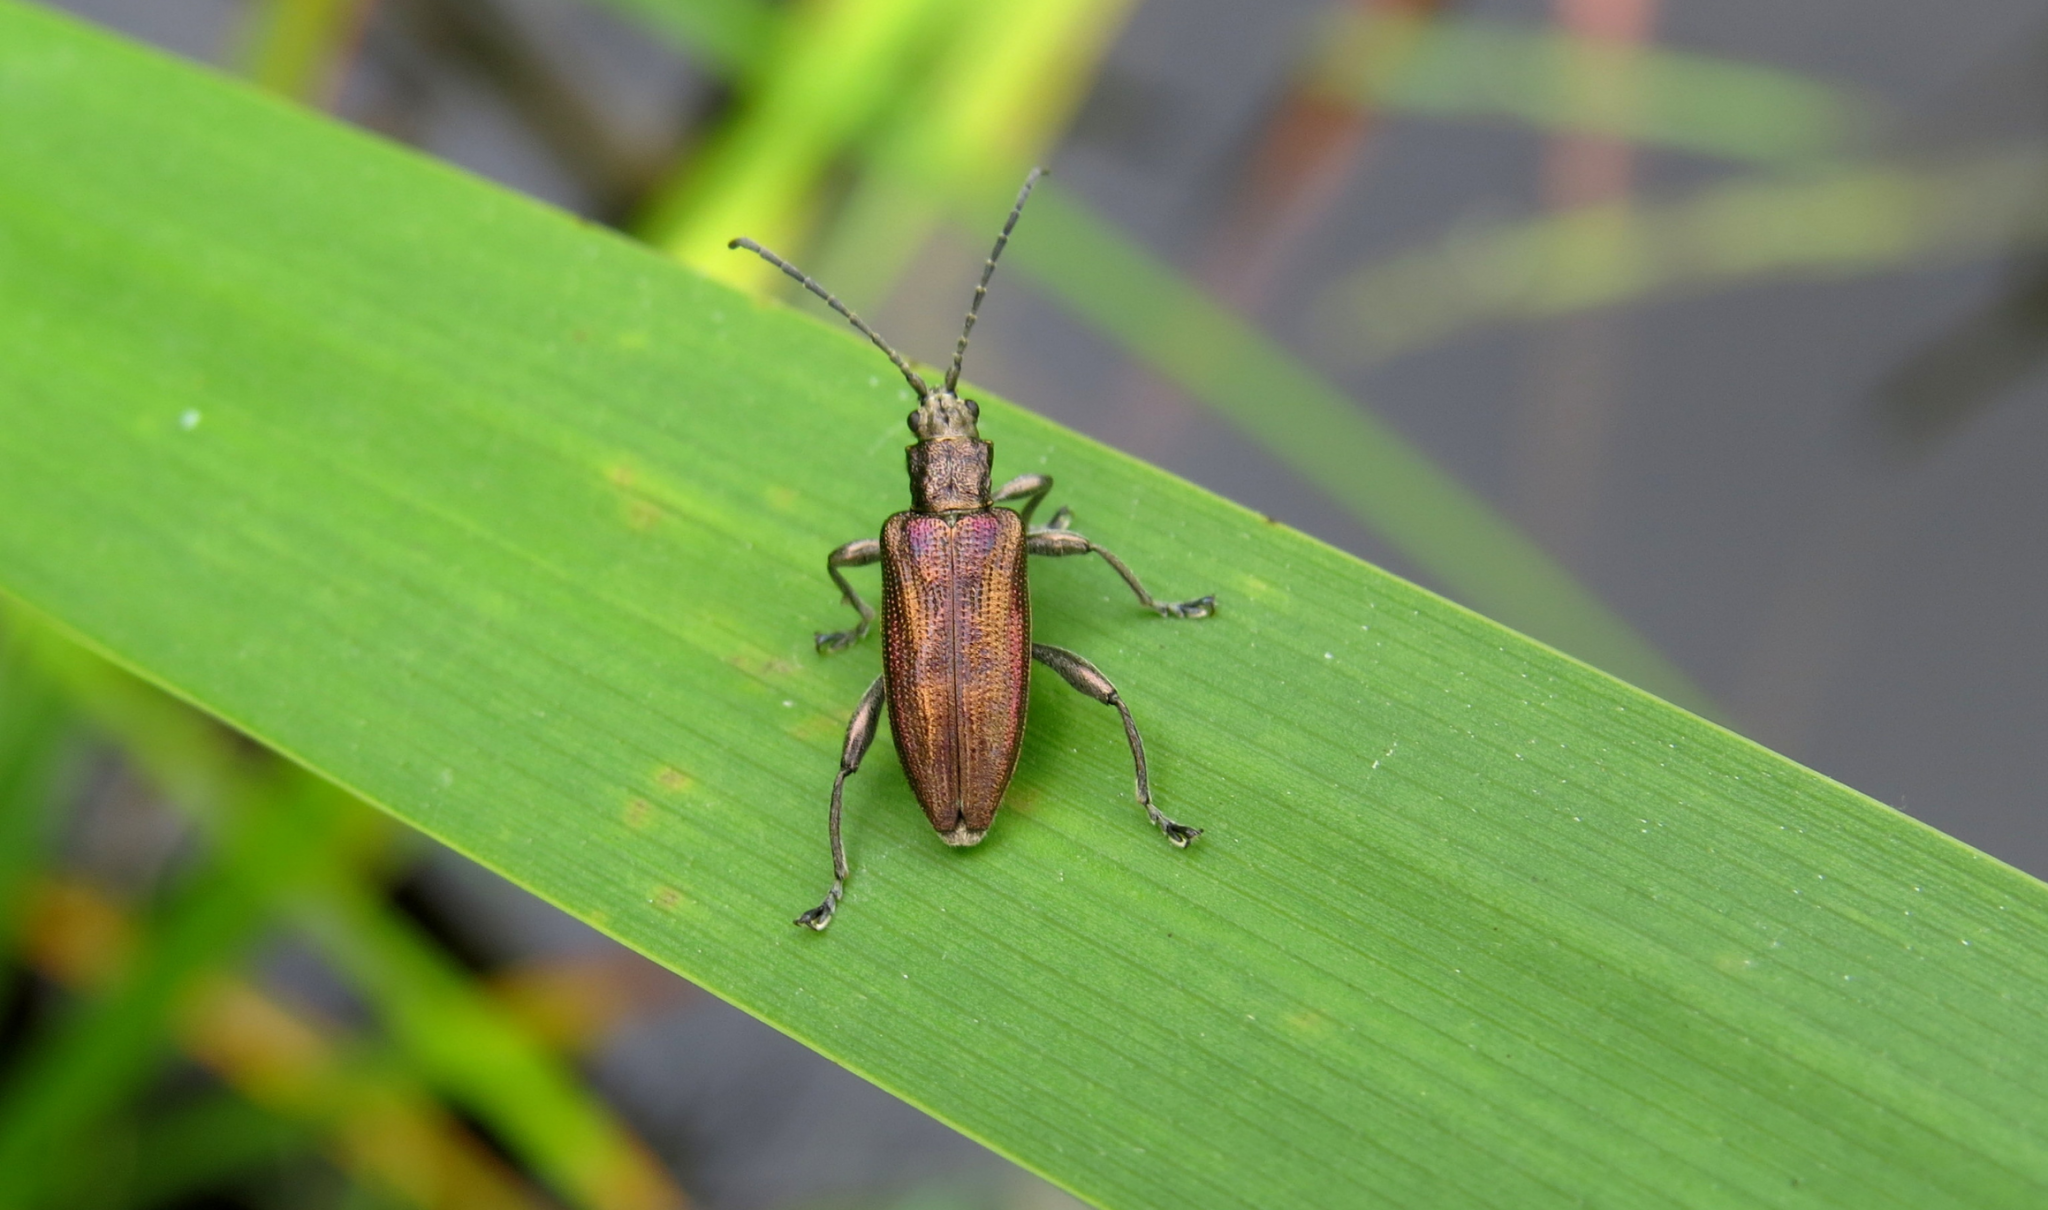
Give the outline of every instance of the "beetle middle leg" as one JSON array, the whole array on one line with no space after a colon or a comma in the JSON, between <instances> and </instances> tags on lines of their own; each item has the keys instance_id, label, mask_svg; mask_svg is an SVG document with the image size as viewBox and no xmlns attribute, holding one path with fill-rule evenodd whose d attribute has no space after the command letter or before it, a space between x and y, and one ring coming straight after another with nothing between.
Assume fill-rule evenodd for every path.
<instances>
[{"instance_id":1,"label":"beetle middle leg","mask_svg":"<svg viewBox=\"0 0 2048 1210\"><path fill-rule=\"evenodd\" d=\"M1211 595L1189 601L1174 603L1156 601L1146 590L1134 572L1113 553L1093 543L1085 537L1066 528L1063 523L1070 514L1063 507L1048 527L1027 533L1026 546L1028 554L1052 557L1062 557L1092 553L1100 556L1119 574L1143 605L1168 618L1193 619L1210 617L1215 611L1215 597Z\"/></svg>"},{"instance_id":2,"label":"beetle middle leg","mask_svg":"<svg viewBox=\"0 0 2048 1210\"><path fill-rule=\"evenodd\" d=\"M874 738L885 695L884 678L878 676L865 693L849 721L839 769L832 788L830 803L829 830L834 869L834 879L826 897L820 905L804 913L793 922L821 932L829 925L843 893L849 873L842 837L842 808L843 786L848 776L857 771Z\"/></svg>"},{"instance_id":3,"label":"beetle middle leg","mask_svg":"<svg viewBox=\"0 0 2048 1210\"><path fill-rule=\"evenodd\" d=\"M995 491L990 503L999 503L1022 499L1027 502L1018 511L1021 522L1028 530L1033 512L1053 487L1052 476L1033 474L1017 477L1005 483ZM1055 527L1064 529L1055 518ZM1062 515L1068 510L1062 509Z\"/></svg>"},{"instance_id":4,"label":"beetle middle leg","mask_svg":"<svg viewBox=\"0 0 2048 1210\"><path fill-rule=\"evenodd\" d=\"M1132 717L1113 684L1088 660L1069 650L1046 644L1033 644L1032 657L1061 675L1072 687L1100 702L1113 706L1119 711L1134 761L1137 799L1144 808L1150 821L1177 847L1184 848L1202 833L1202 829L1178 823L1161 813L1152 802L1147 766L1141 738Z\"/></svg>"},{"instance_id":5,"label":"beetle middle leg","mask_svg":"<svg viewBox=\"0 0 2048 1210\"><path fill-rule=\"evenodd\" d=\"M821 653L842 651L859 642L869 632L875 617L874 611L843 576L840 569L849 566L861 566L878 562L882 553L879 541L871 538L850 542L834 550L828 557L828 572L841 591L842 599L861 616L855 628L837 632L820 632L814 635L815 648Z\"/></svg>"}]
</instances>

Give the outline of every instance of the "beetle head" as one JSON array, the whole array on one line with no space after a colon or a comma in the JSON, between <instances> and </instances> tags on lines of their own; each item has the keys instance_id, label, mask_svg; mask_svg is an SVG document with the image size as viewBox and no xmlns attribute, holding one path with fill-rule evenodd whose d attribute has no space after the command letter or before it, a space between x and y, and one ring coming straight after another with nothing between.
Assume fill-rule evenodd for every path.
<instances>
[{"instance_id":1,"label":"beetle head","mask_svg":"<svg viewBox=\"0 0 2048 1210\"><path fill-rule=\"evenodd\" d=\"M918 408L906 417L907 424L920 442L951 438L977 439L978 404L972 399L960 397L950 390L940 389L925 392Z\"/></svg>"}]
</instances>

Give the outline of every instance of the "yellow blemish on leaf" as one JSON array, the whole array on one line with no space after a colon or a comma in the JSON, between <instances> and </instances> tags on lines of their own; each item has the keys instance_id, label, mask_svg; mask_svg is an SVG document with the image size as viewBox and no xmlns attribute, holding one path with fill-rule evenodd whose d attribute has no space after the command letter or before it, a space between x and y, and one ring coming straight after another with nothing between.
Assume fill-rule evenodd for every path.
<instances>
[{"instance_id":1,"label":"yellow blemish on leaf","mask_svg":"<svg viewBox=\"0 0 2048 1210\"><path fill-rule=\"evenodd\" d=\"M688 790L696 784L695 779L689 774L670 766L664 766L657 772L655 780L664 790L674 793L680 793Z\"/></svg>"},{"instance_id":2,"label":"yellow blemish on leaf","mask_svg":"<svg viewBox=\"0 0 2048 1210\"><path fill-rule=\"evenodd\" d=\"M638 472L630 466L622 463L615 463L605 467L603 473L606 480L616 486L623 487L631 487L637 482Z\"/></svg>"},{"instance_id":3,"label":"yellow blemish on leaf","mask_svg":"<svg viewBox=\"0 0 2048 1210\"><path fill-rule=\"evenodd\" d=\"M1321 1012L1314 1010L1302 1010L1283 1017L1283 1022L1289 1029L1297 1033L1310 1036L1320 1036L1329 1032L1332 1028L1329 1019Z\"/></svg>"},{"instance_id":4,"label":"yellow blemish on leaf","mask_svg":"<svg viewBox=\"0 0 2048 1210\"><path fill-rule=\"evenodd\" d=\"M646 799L638 797L629 798L623 814L623 819L627 826L636 830L644 828L653 813L653 807Z\"/></svg>"},{"instance_id":5,"label":"yellow blemish on leaf","mask_svg":"<svg viewBox=\"0 0 2048 1210\"><path fill-rule=\"evenodd\" d=\"M678 889L667 885L657 885L650 894L650 902L660 910L667 912L673 912L678 908L685 898Z\"/></svg>"},{"instance_id":6,"label":"yellow blemish on leaf","mask_svg":"<svg viewBox=\"0 0 2048 1210\"><path fill-rule=\"evenodd\" d=\"M664 515L663 510L648 500L636 498L628 502L626 513L626 522L633 530L644 531L651 529L661 521Z\"/></svg>"},{"instance_id":7,"label":"yellow blemish on leaf","mask_svg":"<svg viewBox=\"0 0 2048 1210\"><path fill-rule=\"evenodd\" d=\"M788 512L794 507L800 498L800 494L793 488L781 486L770 486L764 493L767 503L777 511Z\"/></svg>"},{"instance_id":8,"label":"yellow blemish on leaf","mask_svg":"<svg viewBox=\"0 0 2048 1210\"><path fill-rule=\"evenodd\" d=\"M842 736L847 724L844 719L836 719L824 714L812 714L802 719L786 730L794 738L805 741L823 738L837 738Z\"/></svg>"},{"instance_id":9,"label":"yellow blemish on leaf","mask_svg":"<svg viewBox=\"0 0 2048 1210\"><path fill-rule=\"evenodd\" d=\"M791 675L802 671L801 665L783 658L750 653L740 653L728 657L726 662L733 667L750 675L764 677Z\"/></svg>"}]
</instances>

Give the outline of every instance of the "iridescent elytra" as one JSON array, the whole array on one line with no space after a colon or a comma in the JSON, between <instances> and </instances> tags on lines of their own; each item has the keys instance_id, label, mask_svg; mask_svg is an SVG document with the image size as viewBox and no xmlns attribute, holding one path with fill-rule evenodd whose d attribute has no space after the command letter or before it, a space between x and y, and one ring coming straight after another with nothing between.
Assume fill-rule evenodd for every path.
<instances>
[{"instance_id":1,"label":"iridescent elytra","mask_svg":"<svg viewBox=\"0 0 2048 1210\"><path fill-rule=\"evenodd\" d=\"M1167 618L1204 618L1214 613L1214 596L1178 603L1157 602L1123 561L1068 527L1071 513L1062 507L1044 527L1031 528L1032 513L1054 484L1047 475L1023 475L991 491L992 444L978 437L979 404L956 393L965 351L990 279L1042 169L1026 180L984 266L942 386L934 389L877 333L809 276L752 240L740 238L728 245L757 253L823 300L884 352L920 400L907 422L918 441L906 449L912 507L887 518L879 537L848 542L828 555L827 571L860 621L851 629L814 636L820 653L842 652L868 635L876 614L843 575L842 568L882 563L884 668L852 713L831 794L829 822L834 878L826 898L794 922L821 931L831 923L849 876L841 828L843 783L861 765L885 703L902 768L930 823L948 845L974 846L987 835L1015 768L1024 731L1031 661L1047 665L1077 690L1118 710L1134 761L1137 800L1170 843L1184 849L1202 830L1174 822L1154 806L1140 733L1114 685L1090 662L1069 650L1032 642L1027 556L1099 555L1120 575L1142 605ZM1016 511L995 505L1021 500Z\"/></svg>"}]
</instances>

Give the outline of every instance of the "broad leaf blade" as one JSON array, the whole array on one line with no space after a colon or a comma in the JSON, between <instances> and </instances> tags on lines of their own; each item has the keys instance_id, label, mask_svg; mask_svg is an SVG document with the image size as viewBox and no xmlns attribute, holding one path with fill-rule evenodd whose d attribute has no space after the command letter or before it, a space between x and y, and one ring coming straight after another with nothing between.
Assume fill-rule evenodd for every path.
<instances>
[{"instance_id":1,"label":"broad leaf blade","mask_svg":"<svg viewBox=\"0 0 2048 1210\"><path fill-rule=\"evenodd\" d=\"M1217 590L1219 618L1172 625L1137 610L1105 569L1071 559L1035 571L1039 636L1095 658L1145 726L1163 806L1210 833L1179 854L1141 823L1113 714L1041 680L1019 781L988 843L954 852L932 838L881 745L848 796L854 880L839 922L821 937L788 925L824 888L823 805L846 712L876 667L873 651L820 661L807 635L839 618L821 556L900 505L903 398L871 351L795 314L753 305L619 240L238 88L9 2L0 11L0 585L123 661L1061 1183L1104 1205L2032 1205L2047 1186L2048 894L2039 883L1841 787L1374 569L1005 405L984 407L1002 474L1048 469L1088 531L1172 597Z\"/></svg>"}]
</instances>

